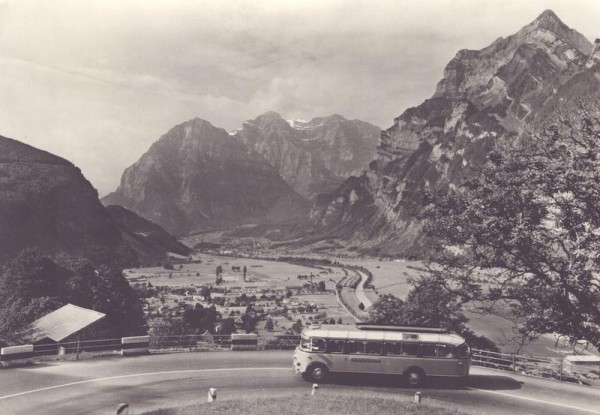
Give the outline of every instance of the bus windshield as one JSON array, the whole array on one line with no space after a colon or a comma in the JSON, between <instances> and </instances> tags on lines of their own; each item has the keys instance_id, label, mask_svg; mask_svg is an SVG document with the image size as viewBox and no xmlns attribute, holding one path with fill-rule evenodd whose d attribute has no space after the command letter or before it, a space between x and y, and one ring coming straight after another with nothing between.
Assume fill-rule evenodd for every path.
<instances>
[{"instance_id":1,"label":"bus windshield","mask_svg":"<svg viewBox=\"0 0 600 415\"><path fill-rule=\"evenodd\" d=\"M311 339L304 336L302 336L300 341L300 345L299 346L301 350L307 351L311 351Z\"/></svg>"}]
</instances>

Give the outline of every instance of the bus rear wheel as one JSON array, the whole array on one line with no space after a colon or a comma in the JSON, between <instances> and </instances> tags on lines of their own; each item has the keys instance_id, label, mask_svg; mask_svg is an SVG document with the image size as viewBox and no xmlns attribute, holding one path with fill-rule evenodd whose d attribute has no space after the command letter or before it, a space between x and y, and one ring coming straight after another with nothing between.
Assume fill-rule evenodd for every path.
<instances>
[{"instance_id":1,"label":"bus rear wheel","mask_svg":"<svg viewBox=\"0 0 600 415\"><path fill-rule=\"evenodd\" d=\"M419 368L409 368L405 373L405 379L409 386L414 387L422 386L425 380L425 373Z\"/></svg>"},{"instance_id":2,"label":"bus rear wheel","mask_svg":"<svg viewBox=\"0 0 600 415\"><path fill-rule=\"evenodd\" d=\"M306 375L307 379L316 382L323 382L327 378L328 374L328 369L325 365L321 364L312 364L307 370Z\"/></svg>"}]
</instances>

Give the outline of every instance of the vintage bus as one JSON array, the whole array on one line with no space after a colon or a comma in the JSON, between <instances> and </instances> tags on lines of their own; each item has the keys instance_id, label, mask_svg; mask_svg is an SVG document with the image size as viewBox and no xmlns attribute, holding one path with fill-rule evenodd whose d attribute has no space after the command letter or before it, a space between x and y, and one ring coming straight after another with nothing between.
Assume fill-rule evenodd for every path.
<instances>
[{"instance_id":1,"label":"vintage bus","mask_svg":"<svg viewBox=\"0 0 600 415\"><path fill-rule=\"evenodd\" d=\"M395 374L404 376L409 385L416 386L422 385L427 376L435 376L456 378L457 383L463 383L468 376L470 364L470 350L463 338L444 329L388 326L359 324L355 325L312 325L302 330L300 344L295 348L293 364L294 373L302 374L306 379L316 382L323 381L332 372L375 374Z\"/></svg>"}]
</instances>

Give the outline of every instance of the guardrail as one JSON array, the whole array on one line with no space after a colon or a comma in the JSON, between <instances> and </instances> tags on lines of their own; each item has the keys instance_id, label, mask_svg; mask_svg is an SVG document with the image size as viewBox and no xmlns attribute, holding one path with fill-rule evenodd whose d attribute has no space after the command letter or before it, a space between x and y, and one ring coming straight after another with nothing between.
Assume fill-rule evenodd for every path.
<instances>
[{"instance_id":1,"label":"guardrail","mask_svg":"<svg viewBox=\"0 0 600 415\"><path fill-rule=\"evenodd\" d=\"M541 357L510 354L474 349L472 351L472 365L480 366L493 369L531 376L557 380L581 384L600 386L600 365L591 366L573 365L568 368L564 366L562 359L556 359Z\"/></svg>"},{"instance_id":2,"label":"guardrail","mask_svg":"<svg viewBox=\"0 0 600 415\"><path fill-rule=\"evenodd\" d=\"M120 354L124 356L139 353L208 351L221 350L293 350L300 341L300 335L232 335L224 335L205 334L201 335L142 336L123 338L67 342L55 344L14 346L2 348L0 352L0 362L3 367L26 363L39 358L78 358L83 354L95 355L102 354ZM575 365L565 366L562 359L510 354L472 349L472 365L518 374L588 385L600 386L600 365L586 366Z\"/></svg>"}]
</instances>

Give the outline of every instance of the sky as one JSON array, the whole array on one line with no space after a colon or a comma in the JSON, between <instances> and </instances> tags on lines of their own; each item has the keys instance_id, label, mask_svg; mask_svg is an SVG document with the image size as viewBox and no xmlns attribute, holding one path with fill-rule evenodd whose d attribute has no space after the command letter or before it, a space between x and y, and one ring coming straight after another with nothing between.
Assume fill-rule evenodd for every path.
<instances>
[{"instance_id":1,"label":"sky","mask_svg":"<svg viewBox=\"0 0 600 415\"><path fill-rule=\"evenodd\" d=\"M392 126L394 117L432 95L446 65L459 49L480 49L521 29L546 9L551 9L568 25L592 40L600 37L600 0L242 0L0 0L0 135L10 137L65 158L77 165L102 196L116 189L124 169L135 162L162 135L172 127L197 116L227 130L239 128L243 122L272 109L288 119L307 119L335 114L372 123L384 129Z\"/></svg>"}]
</instances>

